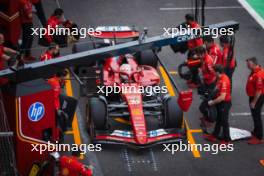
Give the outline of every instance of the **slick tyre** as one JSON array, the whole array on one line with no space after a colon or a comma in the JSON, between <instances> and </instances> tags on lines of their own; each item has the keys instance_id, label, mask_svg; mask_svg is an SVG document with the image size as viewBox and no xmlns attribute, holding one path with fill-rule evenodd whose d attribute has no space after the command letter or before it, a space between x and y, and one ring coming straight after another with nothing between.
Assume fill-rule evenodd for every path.
<instances>
[{"instance_id":1,"label":"slick tyre","mask_svg":"<svg viewBox=\"0 0 264 176\"><path fill-rule=\"evenodd\" d=\"M164 110L163 115L163 119L162 126L165 128L180 128L182 127L183 119L183 113L181 109L179 108L176 97L168 96L169 97L165 97L163 101Z\"/></svg>"},{"instance_id":2,"label":"slick tyre","mask_svg":"<svg viewBox=\"0 0 264 176\"><path fill-rule=\"evenodd\" d=\"M90 125L91 125L97 130L105 130L107 126L107 107L105 101L97 97L92 97L89 99L88 106L88 126L91 127Z\"/></svg>"}]
</instances>

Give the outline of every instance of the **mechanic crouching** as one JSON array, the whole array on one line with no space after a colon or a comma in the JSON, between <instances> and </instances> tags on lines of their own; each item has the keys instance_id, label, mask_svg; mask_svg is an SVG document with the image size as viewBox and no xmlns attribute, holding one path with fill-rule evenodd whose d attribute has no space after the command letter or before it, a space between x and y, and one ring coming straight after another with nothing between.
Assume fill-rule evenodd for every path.
<instances>
[{"instance_id":1,"label":"mechanic crouching","mask_svg":"<svg viewBox=\"0 0 264 176\"><path fill-rule=\"evenodd\" d=\"M218 89L218 93L214 99L209 101L208 104L210 106L216 106L217 110L217 117L216 124L214 130L212 134L204 134L205 139L206 139L212 142L216 142L219 134L221 130L222 127L223 129L223 136L221 139L221 144L228 144L230 141L229 123L228 121L229 117L229 113L231 106L231 85L230 80L226 74L224 73L224 69L222 65L217 65L213 67L217 75L216 89L217 88Z\"/></svg>"},{"instance_id":2,"label":"mechanic crouching","mask_svg":"<svg viewBox=\"0 0 264 176\"><path fill-rule=\"evenodd\" d=\"M248 68L252 71L248 78L246 88L247 95L249 96L249 102L251 113L253 118L254 126L254 130L253 130L251 139L247 143L250 144L254 145L263 143L263 126L261 116L261 110L263 106L264 102L264 70L258 63L257 59L254 57L247 59L247 64Z\"/></svg>"}]
</instances>

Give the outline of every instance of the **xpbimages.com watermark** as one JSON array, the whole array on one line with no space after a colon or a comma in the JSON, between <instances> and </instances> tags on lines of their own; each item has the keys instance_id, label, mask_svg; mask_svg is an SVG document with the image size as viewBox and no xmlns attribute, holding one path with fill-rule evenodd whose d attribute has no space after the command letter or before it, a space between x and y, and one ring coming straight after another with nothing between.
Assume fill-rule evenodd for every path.
<instances>
[{"instance_id":1,"label":"xpbimages.com watermark","mask_svg":"<svg viewBox=\"0 0 264 176\"><path fill-rule=\"evenodd\" d=\"M170 152L173 156L176 152L181 151L179 152L190 151L209 152L214 155L219 153L220 152L230 152L234 151L234 145L232 144L231 143L226 145L227 144L191 144L188 140L188 143L187 144L180 141L179 143L169 144L163 144L163 151L166 152Z\"/></svg>"},{"instance_id":2,"label":"xpbimages.com watermark","mask_svg":"<svg viewBox=\"0 0 264 176\"><path fill-rule=\"evenodd\" d=\"M97 93L101 93L106 95L106 96L110 95L114 93L115 94L117 94L124 93L122 94L129 93L143 94L147 96L151 96L155 94L167 94L168 92L167 86L139 86L127 85L123 84L119 85L115 83L114 84L113 86L97 86L98 90Z\"/></svg>"},{"instance_id":3,"label":"xpbimages.com watermark","mask_svg":"<svg viewBox=\"0 0 264 176\"><path fill-rule=\"evenodd\" d=\"M102 151L102 147L101 144L64 144L58 143L58 141L54 142L56 143L51 143L49 140L47 143L37 144L31 144L31 151L34 152L38 152L41 154L43 154L45 152L80 152L80 154L84 154L90 151L94 151L98 152Z\"/></svg>"},{"instance_id":4,"label":"xpbimages.com watermark","mask_svg":"<svg viewBox=\"0 0 264 176\"><path fill-rule=\"evenodd\" d=\"M195 38L195 36L212 36L213 38L217 38L222 35L230 35L230 36L234 35L234 28L211 28L207 27L201 28L192 28L188 25L187 27L179 26L181 27L171 27L163 28L164 31L163 36L166 37L171 37L173 38L177 36L184 36L188 35L191 37Z\"/></svg>"},{"instance_id":5,"label":"xpbimages.com watermark","mask_svg":"<svg viewBox=\"0 0 264 176\"><path fill-rule=\"evenodd\" d=\"M86 37L91 35L94 36L99 36L103 33L101 32L103 31L97 30L94 28L68 28L56 26L55 29L49 26L46 28L31 28L32 32L31 35L35 35L40 37L41 38L42 38L47 35L51 36L55 35L58 36L62 36L69 35L74 36L79 35L81 39L82 38L86 38Z\"/></svg>"}]
</instances>

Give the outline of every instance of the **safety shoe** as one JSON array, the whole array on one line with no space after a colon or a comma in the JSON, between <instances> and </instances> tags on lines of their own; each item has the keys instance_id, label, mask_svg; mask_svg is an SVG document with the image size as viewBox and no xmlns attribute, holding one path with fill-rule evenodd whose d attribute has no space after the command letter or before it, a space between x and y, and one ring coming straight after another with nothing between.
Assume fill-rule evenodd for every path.
<instances>
[{"instance_id":1,"label":"safety shoe","mask_svg":"<svg viewBox=\"0 0 264 176\"><path fill-rule=\"evenodd\" d=\"M214 135L210 134L203 134L203 138L208 141L213 142L217 142L217 139Z\"/></svg>"},{"instance_id":2,"label":"safety shoe","mask_svg":"<svg viewBox=\"0 0 264 176\"><path fill-rule=\"evenodd\" d=\"M264 142L263 140L261 140L254 136L253 136L248 140L248 144L253 145L263 144Z\"/></svg>"}]
</instances>

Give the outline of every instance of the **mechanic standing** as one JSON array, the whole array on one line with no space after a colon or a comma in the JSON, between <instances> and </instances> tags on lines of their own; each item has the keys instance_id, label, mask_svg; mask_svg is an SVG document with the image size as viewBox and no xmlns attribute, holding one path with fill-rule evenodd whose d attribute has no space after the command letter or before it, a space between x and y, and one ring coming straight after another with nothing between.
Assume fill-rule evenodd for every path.
<instances>
[{"instance_id":1,"label":"mechanic standing","mask_svg":"<svg viewBox=\"0 0 264 176\"><path fill-rule=\"evenodd\" d=\"M187 58L189 60L193 58L195 54L195 48L199 47L203 45L203 41L202 38L196 38L198 39L189 40L187 43L188 50L189 50ZM190 83L191 86L193 87L197 87L200 83L201 82L200 80L198 67L192 67L190 70L192 74L192 79ZM195 20L195 18L193 14L186 14L185 17L186 23L189 29L190 28L201 28L199 24Z\"/></svg>"},{"instance_id":2,"label":"mechanic standing","mask_svg":"<svg viewBox=\"0 0 264 176\"><path fill-rule=\"evenodd\" d=\"M231 39L230 36L221 36L219 40L220 40L220 44L222 47L222 58L221 65L223 65L225 70L226 75L228 76L231 82L231 88L232 86L232 77L235 70L236 65L236 61L234 55L234 49L231 43Z\"/></svg>"},{"instance_id":3,"label":"mechanic standing","mask_svg":"<svg viewBox=\"0 0 264 176\"><path fill-rule=\"evenodd\" d=\"M47 22L47 25L45 26L48 32L49 27L50 28L55 30L58 25L62 24L63 20L64 21L63 17L64 11L62 9L58 8L56 9L55 9L53 13L49 18ZM50 35L47 33L44 37L40 38L39 43L39 44L44 46L48 46L52 43L55 42L54 39L55 35Z\"/></svg>"},{"instance_id":4,"label":"mechanic standing","mask_svg":"<svg viewBox=\"0 0 264 176\"><path fill-rule=\"evenodd\" d=\"M201 68L202 73L203 77L203 81L204 85L207 90L213 90L215 88L216 78L216 73L213 67L214 67L213 61L212 57L208 54L205 48L205 47L202 46L197 48L196 47L195 51L197 55L198 58L200 58L202 63Z\"/></svg>"},{"instance_id":5,"label":"mechanic standing","mask_svg":"<svg viewBox=\"0 0 264 176\"><path fill-rule=\"evenodd\" d=\"M219 46L215 43L213 38L211 37L213 36L206 36L204 39L204 43L205 43L208 54L213 58L213 63L214 65L218 64L221 65L222 63L222 52Z\"/></svg>"},{"instance_id":6,"label":"mechanic standing","mask_svg":"<svg viewBox=\"0 0 264 176\"><path fill-rule=\"evenodd\" d=\"M228 76L224 73L224 67L220 65L216 65L215 64L214 69L217 75L217 81L216 86L218 90L216 97L208 102L208 105L211 106L215 105L217 109L217 117L216 124L214 130L212 134L204 134L205 139L215 143L221 130L222 127L223 129L223 139L221 139L221 144L228 144L231 139L230 138L229 123L228 121L229 117L229 113L231 106L231 84Z\"/></svg>"},{"instance_id":7,"label":"mechanic standing","mask_svg":"<svg viewBox=\"0 0 264 176\"><path fill-rule=\"evenodd\" d=\"M21 17L22 29L22 43L21 48L24 60L35 60L35 58L31 56L31 49L33 41L32 29L30 28L33 28L33 24L32 5L31 0L20 0L21 4L21 8L20 13Z\"/></svg>"},{"instance_id":8,"label":"mechanic standing","mask_svg":"<svg viewBox=\"0 0 264 176\"><path fill-rule=\"evenodd\" d=\"M247 94L249 97L249 102L251 113L253 118L254 126L254 130L253 130L251 139L247 142L250 144L259 144L263 143L263 126L261 116L261 110L263 106L264 102L264 72L263 68L259 65L257 59L254 57L247 59L247 64L248 68L252 71L248 78L246 86L246 90Z\"/></svg>"}]
</instances>

